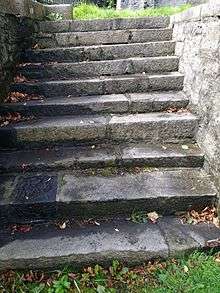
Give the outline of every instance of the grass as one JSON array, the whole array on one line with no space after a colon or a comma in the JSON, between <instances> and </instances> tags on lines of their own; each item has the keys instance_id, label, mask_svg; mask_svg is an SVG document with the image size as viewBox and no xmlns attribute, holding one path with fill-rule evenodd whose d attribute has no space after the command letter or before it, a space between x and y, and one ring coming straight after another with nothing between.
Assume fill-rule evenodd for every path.
<instances>
[{"instance_id":1,"label":"grass","mask_svg":"<svg viewBox=\"0 0 220 293\"><path fill-rule=\"evenodd\" d=\"M98 265L84 269L81 273L68 269L61 271L56 271L52 273L34 272L30 271L25 273L10 271L0 275L0 292L5 292L9 293L13 292L20 293L28 292L37 293L65 293L69 292L80 293L114 293L118 292L145 293L149 293L153 292L160 293L178 292L183 293L220 293L220 254L208 254L197 252L187 256L174 260L174 259L164 262L160 262L148 263L147 265L132 268L128 268L121 265L115 260L107 270Z\"/></svg>"},{"instance_id":2,"label":"grass","mask_svg":"<svg viewBox=\"0 0 220 293\"><path fill-rule=\"evenodd\" d=\"M176 7L169 6L169 7L147 8L148 9L133 10L127 9L121 10L117 10L113 8L102 8L92 4L91 4L82 3L77 6L73 7L73 19L99 19L122 18L136 17L159 16L168 16L177 13L181 12L191 7L192 6L188 4Z\"/></svg>"}]
</instances>

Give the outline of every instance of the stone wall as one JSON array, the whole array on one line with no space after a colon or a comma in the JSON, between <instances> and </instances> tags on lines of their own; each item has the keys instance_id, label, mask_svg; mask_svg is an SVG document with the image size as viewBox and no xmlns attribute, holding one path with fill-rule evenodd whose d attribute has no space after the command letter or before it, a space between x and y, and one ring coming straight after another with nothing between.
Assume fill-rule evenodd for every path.
<instances>
[{"instance_id":1,"label":"stone wall","mask_svg":"<svg viewBox=\"0 0 220 293\"><path fill-rule=\"evenodd\" d=\"M22 50L27 47L31 46L32 40L32 33L34 24L33 20L27 17L17 17L18 11L18 6L15 6L16 2L10 3L14 4L14 8L10 5L9 1L5 0L5 4L0 0L0 101L4 98L8 90L8 86L11 81L13 77L16 64L19 60ZM6 13L7 10L10 13ZM14 14L11 13L14 12Z\"/></svg>"},{"instance_id":2,"label":"stone wall","mask_svg":"<svg viewBox=\"0 0 220 293\"><path fill-rule=\"evenodd\" d=\"M184 88L185 92L190 98L190 106L192 110L198 114L201 120L199 130L197 136L197 141L204 152L206 156L206 165L215 176L220 191L220 0L212 0L209 3L194 7L182 13L171 17L171 21L174 29L174 38L177 42L176 47L176 54L180 56L180 71L185 74Z\"/></svg>"}]
</instances>

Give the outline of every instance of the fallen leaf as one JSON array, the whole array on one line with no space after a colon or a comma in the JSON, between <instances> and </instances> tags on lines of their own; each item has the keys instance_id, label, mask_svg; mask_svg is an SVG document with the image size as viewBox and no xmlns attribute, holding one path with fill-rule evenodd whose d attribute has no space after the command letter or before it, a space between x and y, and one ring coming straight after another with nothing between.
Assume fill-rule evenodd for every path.
<instances>
[{"instance_id":1,"label":"fallen leaf","mask_svg":"<svg viewBox=\"0 0 220 293\"><path fill-rule=\"evenodd\" d=\"M147 214L148 219L153 223L156 223L159 217L158 213L154 211L155 212L151 212Z\"/></svg>"},{"instance_id":2,"label":"fallen leaf","mask_svg":"<svg viewBox=\"0 0 220 293\"><path fill-rule=\"evenodd\" d=\"M220 238L216 239L209 240L206 242L206 246L212 248L220 247Z\"/></svg>"},{"instance_id":3,"label":"fallen leaf","mask_svg":"<svg viewBox=\"0 0 220 293\"><path fill-rule=\"evenodd\" d=\"M65 229L66 227L66 222L61 223L63 224L59 224L59 228L61 229Z\"/></svg>"},{"instance_id":4,"label":"fallen leaf","mask_svg":"<svg viewBox=\"0 0 220 293\"><path fill-rule=\"evenodd\" d=\"M7 113L3 115L0 116L0 127L6 126L11 123L16 123L18 122L30 120L34 118L35 117L22 117L20 113L16 112L11 112L13 113Z\"/></svg>"},{"instance_id":5,"label":"fallen leaf","mask_svg":"<svg viewBox=\"0 0 220 293\"><path fill-rule=\"evenodd\" d=\"M27 78L26 77L21 75L20 73L19 75L18 75L14 78L14 82L17 83L21 83L28 82Z\"/></svg>"},{"instance_id":6,"label":"fallen leaf","mask_svg":"<svg viewBox=\"0 0 220 293\"><path fill-rule=\"evenodd\" d=\"M183 268L185 273L187 273L189 270L187 266L185 264Z\"/></svg>"},{"instance_id":7,"label":"fallen leaf","mask_svg":"<svg viewBox=\"0 0 220 293\"><path fill-rule=\"evenodd\" d=\"M187 150L190 148L186 145L182 145L182 147L181 145L182 149Z\"/></svg>"}]
</instances>

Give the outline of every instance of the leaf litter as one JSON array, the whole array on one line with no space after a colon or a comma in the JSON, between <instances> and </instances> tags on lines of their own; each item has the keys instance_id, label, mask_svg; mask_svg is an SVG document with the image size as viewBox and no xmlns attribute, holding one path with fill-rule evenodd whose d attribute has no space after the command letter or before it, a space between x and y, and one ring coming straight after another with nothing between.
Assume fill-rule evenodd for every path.
<instances>
[{"instance_id":1,"label":"leaf litter","mask_svg":"<svg viewBox=\"0 0 220 293\"><path fill-rule=\"evenodd\" d=\"M12 123L16 123L26 121L30 121L28 120L34 119L34 116L27 117L23 117L20 113L16 112L11 112L13 113L8 113L1 115L0 116L0 127L3 127L8 125Z\"/></svg>"}]
</instances>

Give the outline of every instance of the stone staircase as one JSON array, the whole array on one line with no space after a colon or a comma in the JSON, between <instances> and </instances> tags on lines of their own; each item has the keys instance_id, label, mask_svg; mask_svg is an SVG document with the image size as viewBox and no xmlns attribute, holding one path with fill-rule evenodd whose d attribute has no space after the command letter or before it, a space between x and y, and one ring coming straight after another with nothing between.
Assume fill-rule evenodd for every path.
<instances>
[{"instance_id":1,"label":"stone staircase","mask_svg":"<svg viewBox=\"0 0 220 293\"><path fill-rule=\"evenodd\" d=\"M0 216L2 227L0 234L0 269L11 268L45 268L72 263L79 266L98 262L104 264L116 258L130 264L143 262L153 258L170 256L180 252L207 246L207 240L219 237L219 230L212 225L202 224L197 226L183 225L176 213L194 208L202 209L216 202L217 192L209 176L203 169L204 156L194 140L199 121L196 116L186 110L189 101L182 91L184 78L178 71L178 58L174 56L175 44L172 40L172 30L169 26L169 17L150 18L82 21L42 22L36 26L36 48L24 51L22 63L18 67L18 73L25 77L28 81L11 84L11 91L44 96L43 100L31 100L23 102L1 104L1 114L12 112L19 112L25 117L35 116L31 120L8 125L0 128L0 191ZM162 216L156 224L148 223L134 223L128 219L132 214L141 211L150 212L155 211ZM32 224L32 229L27 233L11 233L10 224L23 225ZM58 221L69 223L65 229L58 229L54 223Z\"/></svg>"}]
</instances>

